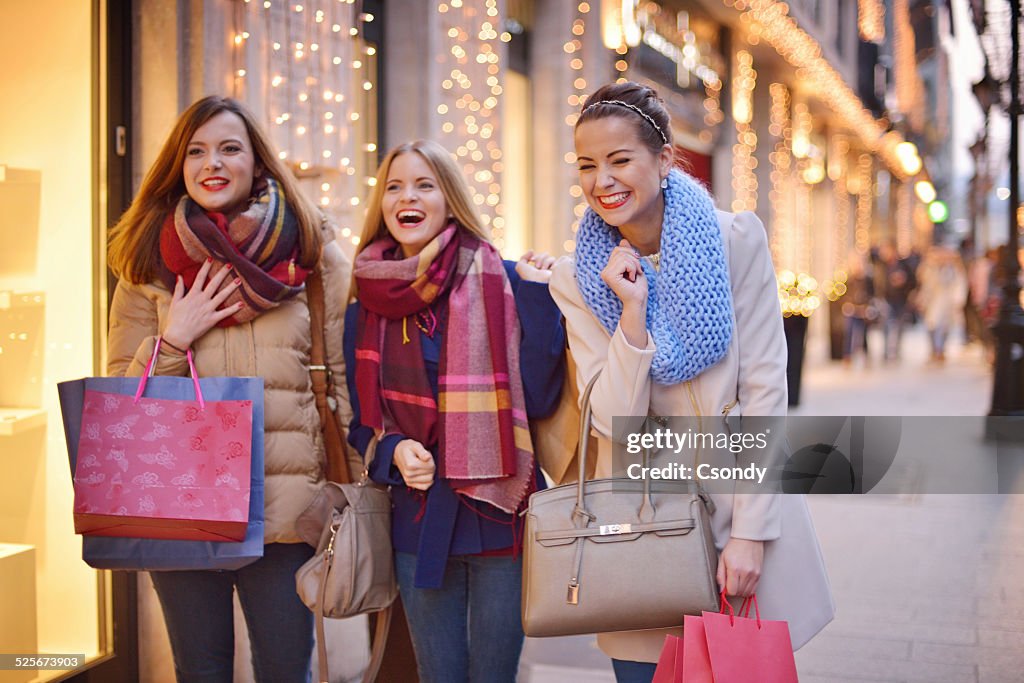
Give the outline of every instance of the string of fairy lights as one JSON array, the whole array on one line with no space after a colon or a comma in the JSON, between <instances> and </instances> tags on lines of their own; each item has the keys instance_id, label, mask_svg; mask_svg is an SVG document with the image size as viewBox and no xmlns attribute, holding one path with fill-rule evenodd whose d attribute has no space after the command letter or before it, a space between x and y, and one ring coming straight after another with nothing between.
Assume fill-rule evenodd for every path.
<instances>
[{"instance_id":1,"label":"string of fairy lights","mask_svg":"<svg viewBox=\"0 0 1024 683\"><path fill-rule=\"evenodd\" d=\"M830 148L828 162L828 176L833 182L833 201L835 220L835 231L833 235L833 270L831 278L821 282L821 293L830 301L836 301L845 293L848 276L846 265L849 248L851 211L852 205L848 183L848 167L847 162L851 146L845 135L835 134L830 139Z\"/></svg>"},{"instance_id":2,"label":"string of fairy lights","mask_svg":"<svg viewBox=\"0 0 1024 683\"><path fill-rule=\"evenodd\" d=\"M343 237L358 245L362 212L359 208L366 188L375 184L376 151L375 100L376 48L363 39L361 27L377 18L363 11L357 0L242 0L235 3L229 39L233 66L231 93L269 120L271 137L281 159L291 167L305 189L315 198L322 209L337 221ZM254 73L264 77L249 78Z\"/></svg>"},{"instance_id":3,"label":"string of fairy lights","mask_svg":"<svg viewBox=\"0 0 1024 683\"><path fill-rule=\"evenodd\" d=\"M732 174L733 200L731 205L734 212L757 210L758 186L756 174L757 160L755 156L757 145L757 137L751 124L753 117L753 95L757 75L753 65L753 57L749 52L742 50L736 54L736 76L733 82L733 118L735 123L737 140L733 147L733 165Z\"/></svg>"},{"instance_id":4,"label":"string of fairy lights","mask_svg":"<svg viewBox=\"0 0 1024 683\"><path fill-rule=\"evenodd\" d=\"M789 203L792 166L792 130L790 114L790 97L789 90L783 83L773 83L768 87L771 103L769 133L776 141L773 151L768 155L771 166L769 200L771 216L770 248L774 264L782 264L787 262L792 251L792 220Z\"/></svg>"},{"instance_id":5,"label":"string of fairy lights","mask_svg":"<svg viewBox=\"0 0 1024 683\"><path fill-rule=\"evenodd\" d=\"M882 0L858 0L858 26L860 38L865 41L879 43L885 39L885 8Z\"/></svg>"},{"instance_id":6,"label":"string of fairy lights","mask_svg":"<svg viewBox=\"0 0 1024 683\"><path fill-rule=\"evenodd\" d=\"M817 98L831 108L844 128L855 132L866 149L882 158L893 173L900 177L905 175L895 150L896 146L903 141L902 136L894 131L886 132L886 123L876 119L847 84L842 76L826 59L818 42L799 26L789 14L789 4L777 0L722 0L725 6L741 12L740 19L751 44L767 43L793 67L797 70L808 91L814 92Z\"/></svg>"},{"instance_id":7,"label":"string of fairy lights","mask_svg":"<svg viewBox=\"0 0 1024 683\"><path fill-rule=\"evenodd\" d=\"M791 96L788 88L783 83L773 83L768 87L771 100L769 134L777 140L769 157L771 165L769 200L771 211L772 228L770 246L774 263L779 267L777 275L779 301L784 316L809 316L819 305L816 280L804 271L799 270L802 231L797 229L798 217L795 212L802 207L798 200L803 199L809 202L809 195L798 195L800 184L796 176L793 152L793 133L791 113Z\"/></svg>"},{"instance_id":8,"label":"string of fairy lights","mask_svg":"<svg viewBox=\"0 0 1024 683\"><path fill-rule=\"evenodd\" d=\"M893 9L894 34L893 39L895 92L900 108L906 115L910 127L915 130L922 130L925 118L925 98L923 84L917 70L916 44L913 25L911 20L909 0L894 0Z\"/></svg>"},{"instance_id":9,"label":"string of fairy lights","mask_svg":"<svg viewBox=\"0 0 1024 683\"><path fill-rule=\"evenodd\" d=\"M229 38L232 57L231 91L270 118L273 140L306 187L315 189L320 206L341 219L342 235L358 244L355 228L361 221L361 200L373 180L376 155L376 48L363 40L362 26L377 19L362 10L360 0L235 0L235 18ZM818 43L795 23L786 4L775 0L722 0L740 13L741 30L748 45L769 44L797 70L802 82L836 113L841 128L849 129L865 151L847 171L850 139L832 138L827 153L812 142L815 124L808 107L780 83L771 83L770 169L771 251L779 269L780 296L788 313L807 315L816 307L817 281L811 275L812 188L827 176L831 180L835 225L832 271L820 290L831 298L846 280L842 269L852 217L854 247L863 253L870 243L876 155L901 179L905 176L898 161L902 136L883 129L825 58ZM502 71L511 35L503 31L498 0L445 0L435 3L441 34L439 98L435 100L440 139L454 154L472 188L472 199L498 248L504 246L505 223L501 184L505 161L501 143ZM703 87L703 122L709 129L724 122L723 84L705 38L697 39L687 12L669 12L656 3L636 3L630 25L614 38L590 3L577 2L562 47L568 69L570 90L565 99L565 125L571 129L592 85L585 76L585 34L592 24L601 28L605 46L615 51L614 73L620 81L630 76L629 50L641 43L676 62L678 77L689 87ZM750 50L736 50L730 96L736 138L732 150L732 210L756 210L759 197L754 102L758 74ZM885 39L885 4L879 0L859 0L858 28L865 40ZM567 253L575 250L574 237L586 208L581 186L572 183L572 234L562 245ZM912 239L913 207L899 194L898 241ZM564 162L576 163L568 134ZM896 17L908 0L895 0Z\"/></svg>"},{"instance_id":10,"label":"string of fairy lights","mask_svg":"<svg viewBox=\"0 0 1024 683\"><path fill-rule=\"evenodd\" d=\"M441 99L436 110L441 122L441 142L455 153L456 159L470 185L473 202L496 247L504 248L506 228L501 193L501 174L505 168L499 127L501 99L504 92L501 79L504 45L512 39L508 32L499 32L500 22L497 0L447 0L436 5L442 33L445 37L444 49L437 59L441 73Z\"/></svg>"},{"instance_id":11,"label":"string of fairy lights","mask_svg":"<svg viewBox=\"0 0 1024 683\"><path fill-rule=\"evenodd\" d=\"M871 155L865 153L858 156L857 171L857 185L855 193L857 197L854 243L858 252L867 253L870 244L872 221L872 211L875 192L874 187L874 162Z\"/></svg>"},{"instance_id":12,"label":"string of fairy lights","mask_svg":"<svg viewBox=\"0 0 1024 683\"><path fill-rule=\"evenodd\" d=\"M792 98L788 87L781 83L773 83L769 86L770 106L769 134L776 139L773 151L768 155L771 166L769 199L772 221L772 234L770 245L777 272L780 305L784 316L810 316L820 305L817 280L810 274L811 262L812 186L822 179L814 175L818 162L813 158L817 151L811 142L813 119L805 102Z\"/></svg>"},{"instance_id":13,"label":"string of fairy lights","mask_svg":"<svg viewBox=\"0 0 1024 683\"><path fill-rule=\"evenodd\" d=\"M591 12L590 2L584 1L577 4L570 29L570 33L563 45L563 52L567 57L572 90L566 99L569 113L563 119L571 131L578 120L580 108L585 102L587 98L588 83L584 75L584 37L587 27L587 20ZM582 189L578 184L574 183L570 188L570 195L575 200L571 228L572 236L563 242L563 252L573 253L576 247L575 236L587 208ZM563 158L566 163L572 165L576 163L575 153L571 149L565 153ZM566 137L571 145L572 135Z\"/></svg>"}]
</instances>

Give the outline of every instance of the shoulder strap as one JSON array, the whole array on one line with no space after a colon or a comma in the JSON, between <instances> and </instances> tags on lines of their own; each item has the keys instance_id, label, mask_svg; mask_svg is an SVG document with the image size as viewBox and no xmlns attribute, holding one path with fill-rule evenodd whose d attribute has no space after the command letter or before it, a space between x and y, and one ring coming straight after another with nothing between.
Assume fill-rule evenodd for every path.
<instances>
[{"instance_id":1,"label":"shoulder strap","mask_svg":"<svg viewBox=\"0 0 1024 683\"><path fill-rule=\"evenodd\" d=\"M307 303L310 315L311 334L310 375L317 408L319 413L327 466L327 480L339 483L349 483L350 480L343 437L335 410L337 406L334 396L334 379L326 362L325 321L325 296L321 272L319 268L310 273L306 281L307 295Z\"/></svg>"},{"instance_id":2,"label":"shoulder strap","mask_svg":"<svg viewBox=\"0 0 1024 683\"><path fill-rule=\"evenodd\" d=\"M391 622L393 607L388 606L376 614L376 621L371 648L370 658L362 678L362 683L374 683L382 665ZM315 614L319 679L321 683L329 683L328 656L326 644L325 626L323 609L327 572L325 567Z\"/></svg>"}]
</instances>

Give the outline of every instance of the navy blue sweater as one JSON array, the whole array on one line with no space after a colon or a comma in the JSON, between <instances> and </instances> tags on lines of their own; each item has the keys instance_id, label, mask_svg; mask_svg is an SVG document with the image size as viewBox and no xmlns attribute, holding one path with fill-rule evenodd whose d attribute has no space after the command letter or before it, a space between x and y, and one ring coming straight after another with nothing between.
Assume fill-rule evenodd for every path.
<instances>
[{"instance_id":1,"label":"navy blue sweater","mask_svg":"<svg viewBox=\"0 0 1024 683\"><path fill-rule=\"evenodd\" d=\"M391 486L393 506L392 527L393 544L396 552L416 553L417 557L416 587L441 588L448 557L514 548L522 529L520 520L488 504L458 496L445 479L437 480L425 493L407 487L393 461L394 448L407 436L389 432L378 444L369 472L374 481ZM560 313L545 284L523 281L514 270L514 262L506 261L504 265L514 294L522 331L520 343L520 368L528 417L538 418L548 416L557 407L564 376L565 332ZM360 422L360 408L355 386L355 357L359 304L355 301L346 312L344 343L349 391L353 414L348 439L352 446L364 455L374 431ZM422 350L428 377L435 399L438 391L438 366L444 329L444 319L432 339L420 330ZM539 487L544 487L538 467L534 475ZM432 452L437 459L436 445Z\"/></svg>"}]
</instances>

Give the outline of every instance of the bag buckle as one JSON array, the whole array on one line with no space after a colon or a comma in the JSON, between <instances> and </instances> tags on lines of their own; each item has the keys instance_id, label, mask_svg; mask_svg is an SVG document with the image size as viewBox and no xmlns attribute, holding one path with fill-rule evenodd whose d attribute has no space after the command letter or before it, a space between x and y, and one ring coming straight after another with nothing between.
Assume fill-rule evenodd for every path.
<instances>
[{"instance_id":1,"label":"bag buckle","mask_svg":"<svg viewBox=\"0 0 1024 683\"><path fill-rule=\"evenodd\" d=\"M327 547L325 551L325 559L333 558L334 550L334 546L338 531L340 527L340 522L335 522L331 524L331 532Z\"/></svg>"},{"instance_id":2,"label":"bag buckle","mask_svg":"<svg viewBox=\"0 0 1024 683\"><path fill-rule=\"evenodd\" d=\"M579 584L578 580L575 576L570 582L568 586L567 597L567 603L573 605L577 605L578 603Z\"/></svg>"},{"instance_id":3,"label":"bag buckle","mask_svg":"<svg viewBox=\"0 0 1024 683\"><path fill-rule=\"evenodd\" d=\"M625 523L623 524L615 524L601 525L599 528L601 536L611 535L626 534L631 533L631 523Z\"/></svg>"}]
</instances>

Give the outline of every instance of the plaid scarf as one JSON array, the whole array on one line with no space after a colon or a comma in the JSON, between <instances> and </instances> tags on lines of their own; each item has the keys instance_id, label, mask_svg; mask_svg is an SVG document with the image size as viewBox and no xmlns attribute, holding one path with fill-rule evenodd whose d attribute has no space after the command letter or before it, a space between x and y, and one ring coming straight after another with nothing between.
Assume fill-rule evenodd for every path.
<instances>
[{"instance_id":1,"label":"plaid scarf","mask_svg":"<svg viewBox=\"0 0 1024 683\"><path fill-rule=\"evenodd\" d=\"M222 213L205 211L187 195L182 197L164 223L160 237L162 263L158 275L166 286L173 292L177 275L182 275L186 287L191 287L201 266L208 257L213 259L210 278L230 263L243 284L222 304L227 307L241 300L246 304L239 312L221 321L218 326L225 327L249 321L301 292L308 271L295 262L299 249L299 231L297 221L287 205L278 183L273 178L266 178L253 187L257 194L245 211L230 222ZM227 286L235 278L227 277L221 287Z\"/></svg>"},{"instance_id":2,"label":"plaid scarf","mask_svg":"<svg viewBox=\"0 0 1024 683\"><path fill-rule=\"evenodd\" d=\"M355 278L361 306L356 349L356 387L364 423L378 430L399 432L438 452L438 473L459 493L514 514L525 497L533 473L533 450L528 429L519 363L520 327L516 305L501 257L493 247L451 223L416 256L405 259L397 243L388 236L374 241L355 260ZM419 335L414 326L418 316L427 313L435 302L446 307L438 375L438 393L436 402L427 375Z\"/></svg>"}]
</instances>

